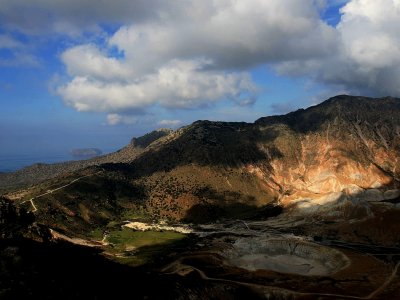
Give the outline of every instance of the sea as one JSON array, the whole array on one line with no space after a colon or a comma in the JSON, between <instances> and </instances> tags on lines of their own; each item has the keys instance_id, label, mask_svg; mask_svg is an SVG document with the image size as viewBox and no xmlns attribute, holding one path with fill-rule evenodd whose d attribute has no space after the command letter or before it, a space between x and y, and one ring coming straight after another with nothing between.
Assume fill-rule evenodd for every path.
<instances>
[{"instance_id":1,"label":"sea","mask_svg":"<svg viewBox=\"0 0 400 300\"><path fill-rule=\"evenodd\" d=\"M62 154L40 155L34 155L30 154L22 155L18 155L0 155L0 172L12 172L17 170L31 165L37 163L54 163L68 161L77 159L68 154Z\"/></svg>"},{"instance_id":2,"label":"sea","mask_svg":"<svg viewBox=\"0 0 400 300\"><path fill-rule=\"evenodd\" d=\"M77 158L77 157L71 155L71 154L67 152L65 153L60 153L38 154L0 154L0 172L13 172L22 168L38 163L44 163L48 164L68 161L75 160L83 159L87 159L88 157ZM118 150L116 149L108 149L108 151L103 151L103 154L106 154Z\"/></svg>"}]
</instances>

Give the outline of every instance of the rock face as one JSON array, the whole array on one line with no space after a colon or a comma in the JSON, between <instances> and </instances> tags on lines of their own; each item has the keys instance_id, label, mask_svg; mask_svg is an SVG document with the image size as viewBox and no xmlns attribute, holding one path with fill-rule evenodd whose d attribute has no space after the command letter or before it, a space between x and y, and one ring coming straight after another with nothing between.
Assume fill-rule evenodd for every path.
<instances>
[{"instance_id":1,"label":"rock face","mask_svg":"<svg viewBox=\"0 0 400 300\"><path fill-rule=\"evenodd\" d=\"M207 205L211 202L239 202L259 206L275 200L285 207L289 208L298 207L304 212L316 213L320 208L334 205L343 217L351 215L359 218L359 214L368 215L368 202L398 198L400 166L400 100L390 97L378 99L346 96L337 96L326 101L319 105L282 116L275 116L258 119L254 124L199 121L175 133L176 136L153 151L149 151L131 163L133 177L148 187L150 194L149 206L160 207L160 203L168 203L168 206L175 205L177 212L194 205ZM172 190L171 196L158 197L160 186L165 190ZM206 185L207 191L201 190Z\"/></svg>"},{"instance_id":2,"label":"rock face","mask_svg":"<svg viewBox=\"0 0 400 300\"><path fill-rule=\"evenodd\" d=\"M172 133L173 131L170 129L165 128L161 128L161 129L156 130L137 138L133 138L131 141L130 146L132 147L136 147L145 148L155 141L159 139Z\"/></svg>"},{"instance_id":3,"label":"rock face","mask_svg":"<svg viewBox=\"0 0 400 300\"><path fill-rule=\"evenodd\" d=\"M271 130L279 124L291 135L287 140L292 142L293 148L279 147L284 159L273 159L270 163L273 169L268 177L280 187L284 187L287 191L279 197L284 204L299 198L305 198L309 195L321 195L338 192L358 193L359 189L371 189L397 186L397 181L399 177L400 124L400 103L397 99L387 98L377 100L344 96L340 96L330 99L318 106L290 114L282 118L266 118L256 121L265 130Z\"/></svg>"}]
</instances>

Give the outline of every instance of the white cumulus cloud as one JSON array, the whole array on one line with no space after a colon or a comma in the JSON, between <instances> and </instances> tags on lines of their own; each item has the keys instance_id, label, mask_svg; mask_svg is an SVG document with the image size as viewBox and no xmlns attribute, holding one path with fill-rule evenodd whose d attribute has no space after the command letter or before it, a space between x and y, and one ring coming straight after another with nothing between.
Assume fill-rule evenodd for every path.
<instances>
[{"instance_id":1,"label":"white cumulus cloud","mask_svg":"<svg viewBox=\"0 0 400 300\"><path fill-rule=\"evenodd\" d=\"M109 80L118 79L123 80L132 76L130 68L117 59L112 57L108 57L106 53L102 53L94 44L86 44L71 48L62 53L61 58L64 63L67 67L67 70L70 75L75 77L84 76L90 76L90 77L102 80Z\"/></svg>"},{"instance_id":2,"label":"white cumulus cloud","mask_svg":"<svg viewBox=\"0 0 400 300\"><path fill-rule=\"evenodd\" d=\"M114 80L105 80L96 77L97 71L85 76L77 76L70 82L59 88L59 92L68 104L79 111L91 111L118 112L138 110L157 104L165 107L176 108L190 108L197 107L226 98L231 98L237 101L243 101L256 90L248 74L244 73L229 73L213 70L204 70L208 62L193 60L188 61L174 60L159 68L157 72L140 76L127 77L123 80L119 80L115 76Z\"/></svg>"},{"instance_id":3,"label":"white cumulus cloud","mask_svg":"<svg viewBox=\"0 0 400 300\"><path fill-rule=\"evenodd\" d=\"M179 126L182 125L182 121L180 120L162 120L157 123L160 126L168 127L172 127L174 128Z\"/></svg>"},{"instance_id":4,"label":"white cumulus cloud","mask_svg":"<svg viewBox=\"0 0 400 300\"><path fill-rule=\"evenodd\" d=\"M288 75L298 75L311 77L315 80L330 85L336 85L353 93L400 96L400 36L397 31L400 26L400 1L396 0L351 0L341 9L342 17L336 29L337 41L337 47L333 49L330 56L301 60L294 60L277 64L277 69L280 73Z\"/></svg>"},{"instance_id":5,"label":"white cumulus cloud","mask_svg":"<svg viewBox=\"0 0 400 300\"><path fill-rule=\"evenodd\" d=\"M252 105L257 99L257 88L250 75L250 69L260 64L273 63L295 59L300 60L326 56L335 44L335 30L321 20L314 2L309 0L250 0L244 1L224 0L180 1L180 9L171 14L172 2L164 6L157 17L149 17L146 22L139 22L123 26L109 37L107 45L101 49L93 44L78 45L65 51L61 57L72 79L58 90L67 104L81 111L102 111L114 113L129 111L139 111L154 105L170 108L195 108L209 105L218 101L228 99L238 106ZM109 49L117 49L123 56L112 56Z\"/></svg>"},{"instance_id":6,"label":"white cumulus cloud","mask_svg":"<svg viewBox=\"0 0 400 300\"><path fill-rule=\"evenodd\" d=\"M127 115L123 115L112 113L114 114L108 114L107 117L107 124L112 126L120 124L130 125L135 124L138 122L138 118L135 116Z\"/></svg>"},{"instance_id":7,"label":"white cumulus cloud","mask_svg":"<svg viewBox=\"0 0 400 300\"><path fill-rule=\"evenodd\" d=\"M231 100L232 107L251 106L256 100L259 91L251 75L254 68L262 66L271 67L282 75L309 79L325 86L326 90L345 91L369 95L385 95L400 96L400 34L400 0L200 0L124 0L106 1L84 0L0 0L0 15L3 30L0 36L0 48L13 52L12 60L0 60L0 65L5 66L23 63L34 65L38 63L34 56L22 50L20 41L13 37L14 32L30 36L58 34L71 36L71 46L59 55L71 78L58 87L58 93L68 105L80 111L98 111L110 114L109 123L124 123L123 116L142 114L153 107L174 108L194 108L210 106L222 100ZM341 7L341 19L335 28L320 17L331 7Z\"/></svg>"}]
</instances>

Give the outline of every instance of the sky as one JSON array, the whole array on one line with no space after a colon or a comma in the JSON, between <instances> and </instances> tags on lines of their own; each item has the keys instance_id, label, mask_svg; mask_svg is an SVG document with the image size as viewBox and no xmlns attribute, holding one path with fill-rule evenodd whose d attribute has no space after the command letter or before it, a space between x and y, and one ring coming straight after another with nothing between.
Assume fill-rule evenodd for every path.
<instances>
[{"instance_id":1,"label":"sky","mask_svg":"<svg viewBox=\"0 0 400 300\"><path fill-rule=\"evenodd\" d=\"M161 127L178 128L200 119L253 122L259 117L284 113L316 104L338 94L347 94L371 96L400 96L400 0L132 0L0 0L0 159L12 155L68 153L71 149L94 147L106 151L114 150L127 144L131 138Z\"/></svg>"}]
</instances>

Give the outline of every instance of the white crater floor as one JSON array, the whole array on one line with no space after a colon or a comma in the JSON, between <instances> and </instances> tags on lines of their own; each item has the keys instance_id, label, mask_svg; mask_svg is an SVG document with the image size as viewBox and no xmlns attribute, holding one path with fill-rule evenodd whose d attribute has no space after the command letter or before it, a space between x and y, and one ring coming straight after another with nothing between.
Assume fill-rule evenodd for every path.
<instances>
[{"instance_id":1,"label":"white crater floor","mask_svg":"<svg viewBox=\"0 0 400 300\"><path fill-rule=\"evenodd\" d=\"M347 267L350 263L349 259L341 252L335 249L318 245L313 243L291 239L265 239L259 238L242 238L236 241L231 249L222 254L228 259L229 264L252 271L261 269L279 272L310 276L326 276L337 272Z\"/></svg>"}]
</instances>

